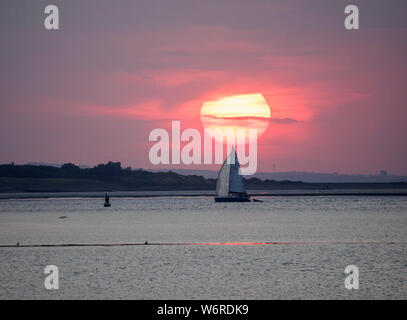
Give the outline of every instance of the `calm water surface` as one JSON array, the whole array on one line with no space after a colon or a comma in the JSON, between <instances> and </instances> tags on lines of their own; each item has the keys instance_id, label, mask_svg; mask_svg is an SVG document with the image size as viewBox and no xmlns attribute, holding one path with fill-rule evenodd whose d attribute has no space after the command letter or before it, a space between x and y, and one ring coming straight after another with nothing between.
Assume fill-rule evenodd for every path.
<instances>
[{"instance_id":1,"label":"calm water surface","mask_svg":"<svg viewBox=\"0 0 407 320\"><path fill-rule=\"evenodd\" d=\"M0 299L7 299L210 299L407 299L407 197L344 197L263 197L264 203L228 204L215 204L211 197L202 197L112 198L112 208L103 208L103 199L87 198L0 200L0 244L34 244L145 243L259 242L294 242L298 244L252 245L146 245L123 247L104 247L0 248ZM44 288L44 267L50 264L58 265L60 276L60 289L49 291ZM351 264L359 267L360 289L351 291L344 288L345 267Z\"/></svg>"}]
</instances>

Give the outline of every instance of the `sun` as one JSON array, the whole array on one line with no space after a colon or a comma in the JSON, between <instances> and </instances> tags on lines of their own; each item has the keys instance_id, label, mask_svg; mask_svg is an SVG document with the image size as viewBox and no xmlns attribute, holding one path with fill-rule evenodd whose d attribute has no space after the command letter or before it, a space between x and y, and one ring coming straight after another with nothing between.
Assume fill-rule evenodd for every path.
<instances>
[{"instance_id":1,"label":"sun","mask_svg":"<svg viewBox=\"0 0 407 320\"><path fill-rule=\"evenodd\" d=\"M220 129L225 132L229 129L233 130L236 137L237 131L243 129L246 133L250 129L257 129L257 139L264 134L269 124L271 115L270 108L262 94L258 93L253 94L235 95L222 98L218 100L204 102L201 109L200 116L204 128L209 130Z\"/></svg>"}]
</instances>

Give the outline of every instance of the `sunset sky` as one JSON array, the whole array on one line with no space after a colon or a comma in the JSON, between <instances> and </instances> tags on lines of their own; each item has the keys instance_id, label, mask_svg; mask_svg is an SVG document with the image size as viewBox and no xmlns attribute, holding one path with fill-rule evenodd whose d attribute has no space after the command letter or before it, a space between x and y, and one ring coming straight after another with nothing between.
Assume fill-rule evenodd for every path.
<instances>
[{"instance_id":1,"label":"sunset sky","mask_svg":"<svg viewBox=\"0 0 407 320\"><path fill-rule=\"evenodd\" d=\"M233 0L201 1L181 0L105 1L37 1L3 0L0 4L0 163L50 162L94 165L111 160L121 162L125 166L160 169L150 164L148 153L152 144L148 142L149 133L156 128L170 129L172 120L181 120L181 129L193 128L203 131L200 115L202 104L229 96L261 93L271 109L268 128L258 143L258 171L272 171L275 163L277 171L303 171L376 174L382 169L394 174L407 174L407 1L383 0L347 1ZM344 7L350 3L358 5L360 13L360 30L347 31L344 27ZM49 4L58 5L60 13L60 30L47 31L44 27L44 7ZM218 169L219 166L193 166L194 169Z\"/></svg>"}]
</instances>

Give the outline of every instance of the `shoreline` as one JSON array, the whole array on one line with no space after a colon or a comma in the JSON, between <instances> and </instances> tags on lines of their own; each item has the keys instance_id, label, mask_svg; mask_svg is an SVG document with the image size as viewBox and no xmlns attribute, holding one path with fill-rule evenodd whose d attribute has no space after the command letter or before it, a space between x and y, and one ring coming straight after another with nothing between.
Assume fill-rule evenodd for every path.
<instances>
[{"instance_id":1,"label":"shoreline","mask_svg":"<svg viewBox=\"0 0 407 320\"><path fill-rule=\"evenodd\" d=\"M70 198L102 198L107 192L110 198L144 198L167 197L215 197L215 191L195 190L197 191L185 190L178 190L174 191L112 191L70 192L29 192L7 193L0 193L0 200L12 200L47 199ZM344 196L348 197L361 196L375 197L379 196L396 197L402 197L407 196L407 189L359 189L355 189L303 190L248 190L248 194L252 197L291 197Z\"/></svg>"}]
</instances>

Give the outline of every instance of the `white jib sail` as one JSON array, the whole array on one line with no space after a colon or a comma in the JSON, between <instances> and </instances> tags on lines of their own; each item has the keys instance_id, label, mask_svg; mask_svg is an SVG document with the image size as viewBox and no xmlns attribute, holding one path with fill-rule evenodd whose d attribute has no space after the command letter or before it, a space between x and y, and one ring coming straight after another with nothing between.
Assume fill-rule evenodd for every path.
<instances>
[{"instance_id":1,"label":"white jib sail","mask_svg":"<svg viewBox=\"0 0 407 320\"><path fill-rule=\"evenodd\" d=\"M230 193L246 193L243 178L240 174L240 167L235 150L232 146L232 149L226 160L224 162L219 172L217 180L217 184L216 189L218 197L228 197Z\"/></svg>"}]
</instances>

